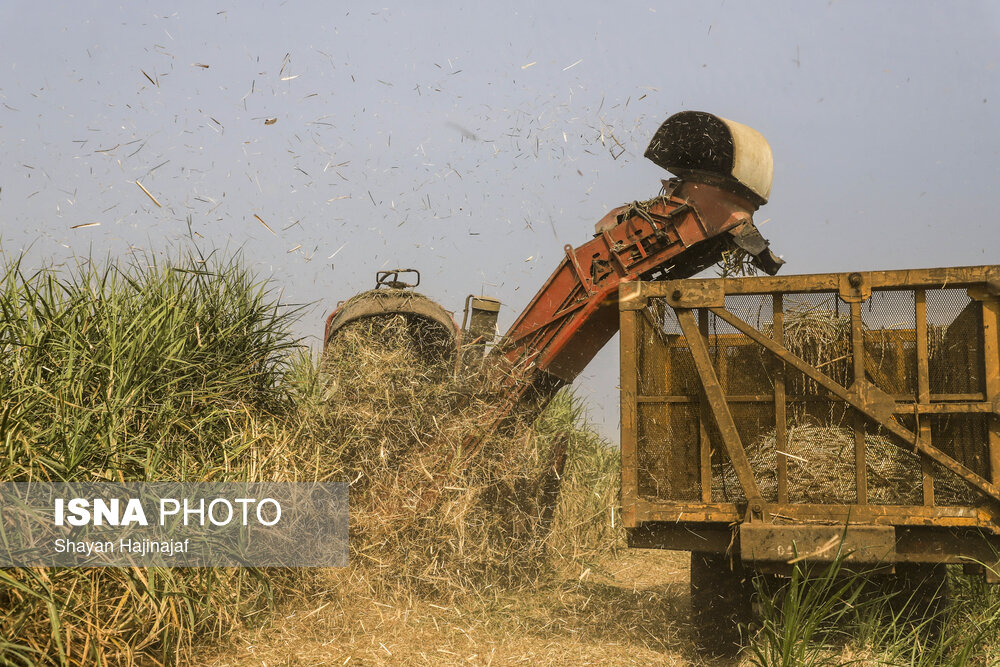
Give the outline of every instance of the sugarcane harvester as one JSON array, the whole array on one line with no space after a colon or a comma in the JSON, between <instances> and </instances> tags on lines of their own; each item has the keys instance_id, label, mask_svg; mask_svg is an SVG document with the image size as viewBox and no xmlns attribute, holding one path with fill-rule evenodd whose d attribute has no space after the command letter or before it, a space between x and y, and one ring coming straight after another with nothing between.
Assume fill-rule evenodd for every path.
<instances>
[{"instance_id":1,"label":"sugarcane harvester","mask_svg":"<svg viewBox=\"0 0 1000 667\"><path fill-rule=\"evenodd\" d=\"M462 327L441 306L418 294L395 272L380 273L380 287L354 298L329 316L326 342L349 321L378 314L403 315L439 329L458 365L481 367L475 382L493 408L479 431L467 435L448 455L448 466L469 462L495 432L506 435L535 417L561 387L573 382L604 345L621 329L621 517L631 547L690 551L693 624L700 645L726 653L740 644L739 628L750 616L749 571L786 576L797 562L824 563L839 558L889 571L922 599L937 596L949 566L960 564L996 584L1000 575L1000 265L774 277L689 278L722 261L727 268L753 266L773 276L782 266L754 225L753 213L769 199L773 169L770 147L756 130L707 113L688 111L668 117L655 134L644 156L673 174L656 198L615 208L597 223L593 238L578 247L564 246L565 257L499 342L483 355L494 337L499 301L470 295ZM543 528L552 518L566 447L556 438L535 489L540 490ZM828 316L837 333L822 329L823 344L801 324L806 314ZM793 454L793 427L821 432L830 442L795 436L814 460ZM448 478L440 469L421 499L433 499ZM819 468L830 482L816 489ZM756 313L756 325L746 320L740 310Z\"/></svg>"},{"instance_id":2,"label":"sugarcane harvester","mask_svg":"<svg viewBox=\"0 0 1000 667\"><path fill-rule=\"evenodd\" d=\"M503 356L509 364L507 401L498 407L492 428L501 428L508 416L542 408L559 388L572 382L619 329L618 296L620 282L632 280L665 280L689 277L722 260L725 252L744 252L759 269L774 275L783 262L773 254L753 223L753 214L769 197L773 167L770 149L762 135L747 126L701 112L683 112L670 117L656 133L644 155L678 177L662 182L662 194L646 205L635 203L613 209L596 224L594 238L577 248L565 246L565 258L515 322L492 353Z\"/></svg>"},{"instance_id":3,"label":"sugarcane harvester","mask_svg":"<svg viewBox=\"0 0 1000 667\"><path fill-rule=\"evenodd\" d=\"M566 244L563 260L489 355L495 363L484 364L499 389L491 415L480 431L468 436L457 453L459 460L474 456L490 433L505 429L510 419L532 420L562 386L572 382L619 329L618 288L623 281L686 279L723 260L727 253L738 253L764 272L775 275L783 261L773 254L755 226L752 214L769 199L773 170L771 149L762 135L750 127L705 112L687 111L670 116L657 130L644 155L676 177L662 182L661 194L654 199L622 206L611 211L598 222L592 239L576 248ZM453 336L456 353L463 345L480 343L492 333L500 305L493 298L469 296L466 306L466 325L460 330L443 308L424 296L409 291L415 284L401 281L394 272L381 272L378 288L354 298L329 316L324 340L328 342L340 327L362 317L395 312L438 324Z\"/></svg>"}]
</instances>

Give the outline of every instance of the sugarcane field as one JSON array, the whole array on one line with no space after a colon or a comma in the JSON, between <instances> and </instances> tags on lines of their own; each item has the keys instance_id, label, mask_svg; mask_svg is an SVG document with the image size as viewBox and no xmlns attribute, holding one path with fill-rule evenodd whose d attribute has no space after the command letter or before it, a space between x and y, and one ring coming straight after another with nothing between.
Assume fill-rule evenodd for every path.
<instances>
[{"instance_id":1,"label":"sugarcane field","mask_svg":"<svg viewBox=\"0 0 1000 667\"><path fill-rule=\"evenodd\" d=\"M316 667L330 665L694 665L732 667L1000 665L1000 232L990 198L1000 173L999 5L987 2L540 4L201 3L32 3L16 0L0 5L4 76L0 78L0 649L0 666Z\"/></svg>"}]
</instances>

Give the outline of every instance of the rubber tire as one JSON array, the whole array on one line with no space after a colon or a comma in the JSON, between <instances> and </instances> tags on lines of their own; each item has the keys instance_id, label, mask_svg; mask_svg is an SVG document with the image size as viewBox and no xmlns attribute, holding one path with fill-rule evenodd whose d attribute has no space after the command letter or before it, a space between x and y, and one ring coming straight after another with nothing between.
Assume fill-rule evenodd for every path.
<instances>
[{"instance_id":1,"label":"rubber tire","mask_svg":"<svg viewBox=\"0 0 1000 667\"><path fill-rule=\"evenodd\" d=\"M691 552L690 581L691 621L695 642L701 652L717 656L734 657L743 646L744 640L741 633L752 620L752 581L751 572L743 567L739 560L732 561L723 554L704 552Z\"/></svg>"},{"instance_id":2,"label":"rubber tire","mask_svg":"<svg viewBox=\"0 0 1000 667\"><path fill-rule=\"evenodd\" d=\"M896 572L891 578L895 594L891 600L894 611L902 610L904 620L914 624L928 622L928 629L933 636L940 633L943 617L949 605L951 593L946 564L923 564L901 563L896 565Z\"/></svg>"}]
</instances>

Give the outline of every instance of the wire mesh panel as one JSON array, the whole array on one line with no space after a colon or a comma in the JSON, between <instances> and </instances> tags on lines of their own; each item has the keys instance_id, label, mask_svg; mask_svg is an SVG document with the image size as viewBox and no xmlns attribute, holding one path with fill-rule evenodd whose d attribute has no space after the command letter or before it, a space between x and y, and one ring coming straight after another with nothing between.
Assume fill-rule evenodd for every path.
<instances>
[{"instance_id":1,"label":"wire mesh panel","mask_svg":"<svg viewBox=\"0 0 1000 667\"><path fill-rule=\"evenodd\" d=\"M731 403L730 407L763 497L772 502L778 500L778 456L783 457L787 472L787 493L789 502L811 503L826 502L848 503L856 501L854 437L845 402L834 399L811 378L797 369L785 368L782 375L786 409L784 424L776 424L773 397L774 380L768 375L772 400L751 407ZM788 293L781 296L782 327L779 335L785 348L840 384L849 385L853 360L850 332L851 327L850 306L834 295L823 293ZM743 499L742 489L733 490L735 474L729 461L723 461L714 471L715 482L713 498L730 501ZM755 327L770 338L775 338L773 314L769 312ZM773 367L776 362L759 345L753 344L762 363ZM736 314L730 305L738 303L740 296L727 297L727 309ZM751 308L743 307L743 314L753 314Z\"/></svg>"},{"instance_id":2,"label":"wire mesh panel","mask_svg":"<svg viewBox=\"0 0 1000 667\"><path fill-rule=\"evenodd\" d=\"M785 348L838 383L846 386L851 383L853 358L850 332L851 322L849 305L833 294L788 293L783 296L783 343ZM847 425L845 420L846 408L842 402L831 401L829 395L813 380L800 371L789 368L786 372L786 391L789 403L788 416L789 426L832 427L843 427Z\"/></svg>"},{"instance_id":3,"label":"wire mesh panel","mask_svg":"<svg viewBox=\"0 0 1000 667\"><path fill-rule=\"evenodd\" d=\"M639 495L643 497L679 500L698 500L700 496L699 473L699 451L698 406L694 404L675 404L639 403L638 408L638 477Z\"/></svg>"},{"instance_id":4,"label":"wire mesh panel","mask_svg":"<svg viewBox=\"0 0 1000 667\"><path fill-rule=\"evenodd\" d=\"M926 291L929 390L932 397L945 401L986 399L982 303L971 299L966 289L942 289ZM974 472L985 477L989 475L988 453L982 444L987 441L987 415L971 414L949 414L928 416L930 439L936 446ZM970 502L968 487L948 471L935 470L935 502L941 505L961 505Z\"/></svg>"},{"instance_id":5,"label":"wire mesh panel","mask_svg":"<svg viewBox=\"0 0 1000 667\"><path fill-rule=\"evenodd\" d=\"M637 321L637 386L639 395L637 409L637 478L639 495L643 497L693 501L700 497L699 474L699 436L697 378L689 355L680 354L683 350L676 347L680 334L671 332L668 319L674 313L654 306L642 312Z\"/></svg>"},{"instance_id":6,"label":"wire mesh panel","mask_svg":"<svg viewBox=\"0 0 1000 667\"><path fill-rule=\"evenodd\" d=\"M964 289L942 289L926 291L927 325L929 344L929 372L930 390L931 394L946 395L981 394L984 390L984 372L982 325L982 307L980 302L972 301Z\"/></svg>"},{"instance_id":7,"label":"wire mesh panel","mask_svg":"<svg viewBox=\"0 0 1000 667\"><path fill-rule=\"evenodd\" d=\"M940 449L947 453L977 474L984 477L989 477L988 449L982 445L987 442L988 426L988 416L980 414L954 414L950 415L933 415L926 418L930 424L931 441ZM968 504L975 497L964 482L952 473L938 467L935 471L935 500L938 505L959 505Z\"/></svg>"},{"instance_id":8,"label":"wire mesh panel","mask_svg":"<svg viewBox=\"0 0 1000 667\"><path fill-rule=\"evenodd\" d=\"M874 290L860 307L864 355L859 370L865 380L892 397L906 401L916 401L918 397L918 375L916 323L916 296L913 290ZM867 502L876 505L907 505L920 504L923 499L921 462L916 455L903 449L882 429L868 427L864 436L865 458L865 473L867 481ZM908 430L913 430L914 426L904 415L903 420ZM866 429L862 423L854 428Z\"/></svg>"},{"instance_id":9,"label":"wire mesh panel","mask_svg":"<svg viewBox=\"0 0 1000 667\"><path fill-rule=\"evenodd\" d=\"M678 281L668 289L652 290L641 320L636 429L639 495L653 500L743 502L747 497L728 452L735 445L746 459L765 502L817 505L972 506L979 497L971 484L929 457L915 455L905 433L937 449L983 479L990 479L991 403L988 368L998 365L996 345L984 340L984 299L995 299L986 287L974 286L959 268L935 285L925 272L886 272L878 275L879 284L865 289L868 278L834 274L774 279ZM689 281L711 305L690 307L704 345L702 374L676 313L688 308L675 302ZM708 395L706 382L712 382L732 425L720 432L719 407ZM718 302L710 294L722 288Z\"/></svg>"},{"instance_id":10,"label":"wire mesh panel","mask_svg":"<svg viewBox=\"0 0 1000 667\"><path fill-rule=\"evenodd\" d=\"M888 394L914 396L917 388L917 363L915 326L915 300L913 291L896 291L881 290L872 292L861 308L864 349L865 353L864 370L867 379Z\"/></svg>"},{"instance_id":11,"label":"wire mesh panel","mask_svg":"<svg viewBox=\"0 0 1000 667\"><path fill-rule=\"evenodd\" d=\"M865 433L867 492L867 502L874 505L920 505L923 499L922 482L922 468L918 456L902 448L886 433L882 429L874 428Z\"/></svg>"}]
</instances>

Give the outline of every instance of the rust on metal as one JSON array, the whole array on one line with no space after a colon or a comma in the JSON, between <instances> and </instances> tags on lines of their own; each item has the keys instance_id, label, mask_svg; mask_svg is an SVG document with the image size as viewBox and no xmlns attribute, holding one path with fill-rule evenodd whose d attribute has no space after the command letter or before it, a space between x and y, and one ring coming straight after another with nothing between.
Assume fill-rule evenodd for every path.
<instances>
[{"instance_id":1,"label":"rust on metal","mask_svg":"<svg viewBox=\"0 0 1000 667\"><path fill-rule=\"evenodd\" d=\"M867 413L872 414L877 422L888 422L899 409L893 397L865 378L863 364L859 376L848 389L851 404L863 405ZM863 354L863 348L856 356L856 358Z\"/></svg>"},{"instance_id":2,"label":"rust on metal","mask_svg":"<svg viewBox=\"0 0 1000 667\"><path fill-rule=\"evenodd\" d=\"M628 310L644 310L648 305L648 300L642 295L642 284L638 282L622 281L619 290L619 310L623 311Z\"/></svg>"},{"instance_id":3,"label":"rust on metal","mask_svg":"<svg viewBox=\"0 0 1000 667\"><path fill-rule=\"evenodd\" d=\"M777 500L782 503L788 502L787 455L787 399L785 381L785 367L783 362L775 362L774 379L775 439L777 486ZM784 322L783 295L777 294L772 297L772 335L777 345L784 345ZM707 310L705 314L707 323Z\"/></svg>"},{"instance_id":4,"label":"rust on metal","mask_svg":"<svg viewBox=\"0 0 1000 667\"><path fill-rule=\"evenodd\" d=\"M852 273L840 275L838 284L839 294L840 298L845 302L851 304L858 304L870 298L871 294L871 283L870 279L866 274L858 272L852 272Z\"/></svg>"},{"instance_id":5,"label":"rust on metal","mask_svg":"<svg viewBox=\"0 0 1000 667\"><path fill-rule=\"evenodd\" d=\"M795 562L802 560L821 562L831 562L839 556L850 562L877 563L893 562L895 558L895 530L888 526L865 526L861 525L841 526L777 525L755 522L743 524L740 528L741 558L748 561L772 561Z\"/></svg>"},{"instance_id":6,"label":"rust on metal","mask_svg":"<svg viewBox=\"0 0 1000 667\"><path fill-rule=\"evenodd\" d=\"M621 340L626 342L620 347L621 389L621 450L622 462L621 469L622 519L626 528L636 527L637 523L635 505L638 498L636 453L637 449L637 403L634 399L638 395L636 352L637 347L636 332L636 320L640 317L638 311L626 310L621 313L620 334Z\"/></svg>"},{"instance_id":7,"label":"rust on metal","mask_svg":"<svg viewBox=\"0 0 1000 667\"><path fill-rule=\"evenodd\" d=\"M637 470L622 475L633 485L622 506L630 517L630 545L725 551L748 558L771 558L790 541L812 547L849 527L853 544L884 555L855 557L900 562L957 563L972 557L996 558L1000 538L1000 266L975 266L855 273L632 282L622 288L621 317L631 316L638 331L622 339L622 411L633 416L622 424L622 457ZM839 456L849 461L849 489L835 500L802 502L802 467L828 465L796 456L789 427L803 420L849 434ZM834 331L822 356L795 336L795 327L819 309ZM661 484L661 476L678 468L691 470L694 496L677 483ZM887 487L882 470L891 462L908 481L900 487ZM760 439L767 435L772 458L760 458ZM713 546L695 547L702 538ZM821 553L805 559L823 560ZM894 499L888 492L907 494Z\"/></svg>"},{"instance_id":8,"label":"rust on metal","mask_svg":"<svg viewBox=\"0 0 1000 667\"><path fill-rule=\"evenodd\" d=\"M759 515L763 510L763 500L741 441L738 430L725 400L725 394L717 376L706 344L699 332L693 313L690 309L676 309L677 317L688 341L708 404L724 445L746 495L752 512Z\"/></svg>"},{"instance_id":9,"label":"rust on metal","mask_svg":"<svg viewBox=\"0 0 1000 667\"><path fill-rule=\"evenodd\" d=\"M722 284L717 282L711 283L702 283L695 285L686 284L686 281L678 280L672 280L663 282L666 293L665 302L673 308L692 308L723 307L725 303L725 297Z\"/></svg>"}]
</instances>

